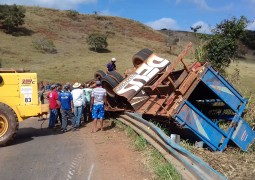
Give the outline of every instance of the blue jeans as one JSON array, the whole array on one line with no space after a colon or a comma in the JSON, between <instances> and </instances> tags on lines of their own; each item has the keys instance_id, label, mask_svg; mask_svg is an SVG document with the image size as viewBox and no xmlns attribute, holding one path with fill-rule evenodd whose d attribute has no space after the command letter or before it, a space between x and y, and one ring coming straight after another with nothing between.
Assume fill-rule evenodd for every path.
<instances>
[{"instance_id":1,"label":"blue jeans","mask_svg":"<svg viewBox=\"0 0 255 180\"><path fill-rule=\"evenodd\" d=\"M62 129L66 130L67 128L67 117L69 117L73 125L74 123L73 124L74 120L74 113L73 115L72 110L63 110L62 108L61 112L62 116Z\"/></svg>"},{"instance_id":2,"label":"blue jeans","mask_svg":"<svg viewBox=\"0 0 255 180\"><path fill-rule=\"evenodd\" d=\"M82 109L83 106L77 106L79 107L74 107L74 116L73 127L78 128L79 127L82 115L82 111L83 107Z\"/></svg>"},{"instance_id":3,"label":"blue jeans","mask_svg":"<svg viewBox=\"0 0 255 180\"><path fill-rule=\"evenodd\" d=\"M58 114L57 109L51 109L50 112L49 124L49 128L53 128L55 124Z\"/></svg>"}]
</instances>

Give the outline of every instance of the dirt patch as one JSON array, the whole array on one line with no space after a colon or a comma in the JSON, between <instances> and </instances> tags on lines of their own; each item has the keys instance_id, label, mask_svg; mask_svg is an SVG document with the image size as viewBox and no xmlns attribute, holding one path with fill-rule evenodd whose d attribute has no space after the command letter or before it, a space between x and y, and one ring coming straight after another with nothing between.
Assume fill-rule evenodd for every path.
<instances>
[{"instance_id":1,"label":"dirt patch","mask_svg":"<svg viewBox=\"0 0 255 180\"><path fill-rule=\"evenodd\" d=\"M136 180L151 179L152 175L142 162L142 155L138 152L133 150L131 146L131 139L127 137L127 136L124 132L113 126L112 121L106 120L104 126L106 131L100 131L93 133L88 134L89 138L94 142L96 148L95 157L97 160L99 168L101 172L100 173L104 178L105 180L109 179L113 180L122 179ZM92 128L92 123L88 123L84 129L91 130Z\"/></svg>"}]
</instances>

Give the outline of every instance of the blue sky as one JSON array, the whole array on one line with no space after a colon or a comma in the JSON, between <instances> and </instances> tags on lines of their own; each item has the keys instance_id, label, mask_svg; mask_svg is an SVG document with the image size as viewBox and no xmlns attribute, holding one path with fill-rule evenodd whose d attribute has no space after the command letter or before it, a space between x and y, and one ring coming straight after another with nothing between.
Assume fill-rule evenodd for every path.
<instances>
[{"instance_id":1,"label":"blue sky","mask_svg":"<svg viewBox=\"0 0 255 180\"><path fill-rule=\"evenodd\" d=\"M255 30L255 0L0 0L0 4L13 4L35 6L45 7L64 10L68 10L72 9L84 14L92 14L96 12L101 15L115 16L132 19L138 21L151 27L156 30L164 28L176 30L190 31L190 26L194 27L197 25L202 25L200 32L209 33L211 28L214 28L216 24L225 19L229 19L234 16L238 18L243 15L251 22L246 29Z\"/></svg>"}]
</instances>

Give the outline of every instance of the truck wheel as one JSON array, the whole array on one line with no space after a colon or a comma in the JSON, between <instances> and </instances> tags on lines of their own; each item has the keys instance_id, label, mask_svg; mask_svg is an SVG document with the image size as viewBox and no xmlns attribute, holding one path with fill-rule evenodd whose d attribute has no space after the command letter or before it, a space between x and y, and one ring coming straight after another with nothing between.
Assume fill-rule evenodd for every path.
<instances>
[{"instance_id":1,"label":"truck wheel","mask_svg":"<svg viewBox=\"0 0 255 180\"><path fill-rule=\"evenodd\" d=\"M146 48L144 49L143 49L134 55L132 61L135 68L138 68L152 53L153 55L153 51L150 50Z\"/></svg>"},{"instance_id":2,"label":"truck wheel","mask_svg":"<svg viewBox=\"0 0 255 180\"><path fill-rule=\"evenodd\" d=\"M110 76L105 76L102 80L102 87L106 89L107 93L107 95L111 97L115 97L115 92L112 90L119 84Z\"/></svg>"},{"instance_id":3,"label":"truck wheel","mask_svg":"<svg viewBox=\"0 0 255 180\"><path fill-rule=\"evenodd\" d=\"M122 77L123 76L119 74L119 73L115 71L112 71L107 74L113 78L113 79L117 81L117 83L119 83L123 81L125 79Z\"/></svg>"},{"instance_id":4,"label":"truck wheel","mask_svg":"<svg viewBox=\"0 0 255 180\"><path fill-rule=\"evenodd\" d=\"M105 75L106 77L106 73L104 71L100 70L96 71L94 74L94 78L98 80L101 80Z\"/></svg>"},{"instance_id":5,"label":"truck wheel","mask_svg":"<svg viewBox=\"0 0 255 180\"><path fill-rule=\"evenodd\" d=\"M1 75L0 76L0 85L3 81L3 79Z\"/></svg>"},{"instance_id":6,"label":"truck wheel","mask_svg":"<svg viewBox=\"0 0 255 180\"><path fill-rule=\"evenodd\" d=\"M14 136L15 136L18 129L18 121L16 113L8 106L2 103L0 103L0 146L3 146L7 144L8 142L8 141L12 140Z\"/></svg>"}]
</instances>

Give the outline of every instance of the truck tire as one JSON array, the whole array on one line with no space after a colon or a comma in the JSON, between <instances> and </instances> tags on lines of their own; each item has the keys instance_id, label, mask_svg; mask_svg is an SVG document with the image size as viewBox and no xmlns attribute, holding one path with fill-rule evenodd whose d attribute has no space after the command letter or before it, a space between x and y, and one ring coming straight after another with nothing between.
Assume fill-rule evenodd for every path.
<instances>
[{"instance_id":1,"label":"truck tire","mask_svg":"<svg viewBox=\"0 0 255 180\"><path fill-rule=\"evenodd\" d=\"M101 80L105 75L106 77L106 73L104 71L100 70L96 71L94 74L94 78L97 80Z\"/></svg>"},{"instance_id":2,"label":"truck tire","mask_svg":"<svg viewBox=\"0 0 255 180\"><path fill-rule=\"evenodd\" d=\"M135 68L138 68L152 53L153 55L153 51L150 50L146 48L143 49L134 55L132 61Z\"/></svg>"},{"instance_id":3,"label":"truck tire","mask_svg":"<svg viewBox=\"0 0 255 180\"><path fill-rule=\"evenodd\" d=\"M4 146L7 145L8 142L14 138L18 129L19 124L18 123L18 119L16 113L8 106L6 104L0 103L0 146Z\"/></svg>"},{"instance_id":4,"label":"truck tire","mask_svg":"<svg viewBox=\"0 0 255 180\"><path fill-rule=\"evenodd\" d=\"M119 83L123 81L125 79L121 76L123 75L121 75L117 72L116 71L112 71L107 74L112 77L116 82L117 80L117 83Z\"/></svg>"},{"instance_id":5,"label":"truck tire","mask_svg":"<svg viewBox=\"0 0 255 180\"><path fill-rule=\"evenodd\" d=\"M103 77L102 82L102 86L105 90L106 88L107 94L107 95L111 97L115 97L116 94L115 93L113 90L118 84L111 76L105 75L107 76Z\"/></svg>"}]
</instances>

